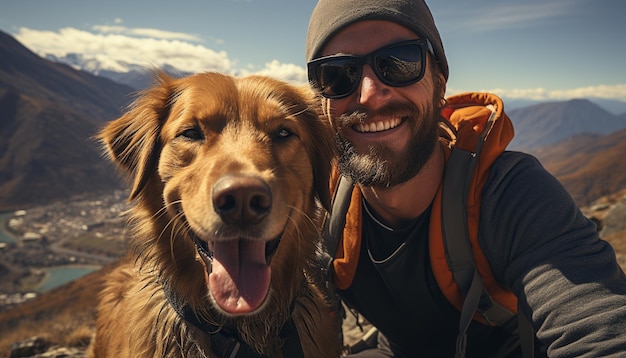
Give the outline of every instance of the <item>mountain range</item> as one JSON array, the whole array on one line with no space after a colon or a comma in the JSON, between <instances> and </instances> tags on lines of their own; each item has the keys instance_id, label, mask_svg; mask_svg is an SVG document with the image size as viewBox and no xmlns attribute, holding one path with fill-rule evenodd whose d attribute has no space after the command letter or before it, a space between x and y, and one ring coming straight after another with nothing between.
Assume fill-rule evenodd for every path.
<instances>
[{"instance_id":1,"label":"mountain range","mask_svg":"<svg viewBox=\"0 0 626 358\"><path fill-rule=\"evenodd\" d=\"M150 74L150 70L141 65L122 62L116 62L116 67L122 69L123 72L111 70L110 68L101 64L97 59L85 58L80 54L71 53L61 57L50 54L45 54L44 58L53 62L63 63L75 69L92 74L96 76L103 77L128 86L136 90L142 90L149 86L152 82L152 78ZM175 77L181 77L190 75L191 73L178 70L172 66L167 64L159 69Z\"/></svg>"},{"instance_id":2,"label":"mountain range","mask_svg":"<svg viewBox=\"0 0 626 358\"><path fill-rule=\"evenodd\" d=\"M545 146L528 151L539 159L549 172L556 176L574 198L580 206L584 206L601 197L615 193L626 188L626 128L605 135L590 133L583 133L575 135L557 144Z\"/></svg>"},{"instance_id":3,"label":"mountain range","mask_svg":"<svg viewBox=\"0 0 626 358\"><path fill-rule=\"evenodd\" d=\"M151 80L147 71L129 64L127 73L117 73L100 68L97 63L86 61L79 56L61 59L42 58L30 51L9 35L0 31L0 210L12 210L46 203L82 193L112 190L122 186L122 182L110 164L102 158L101 149L93 137L105 122L119 116L136 91L146 87ZM626 147L626 113L615 115L586 98L567 101L536 104L506 111L514 124L516 135L509 149L528 151L537 156L548 169L560 179L580 204L590 203L598 195L614 190L626 189ZM187 75L169 67L166 71L178 75Z\"/></svg>"}]
</instances>

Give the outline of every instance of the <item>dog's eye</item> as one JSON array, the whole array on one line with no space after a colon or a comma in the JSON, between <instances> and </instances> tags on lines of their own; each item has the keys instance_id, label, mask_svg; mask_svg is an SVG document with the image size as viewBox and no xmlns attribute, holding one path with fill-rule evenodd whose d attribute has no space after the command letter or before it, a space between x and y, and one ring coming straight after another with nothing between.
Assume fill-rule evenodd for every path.
<instances>
[{"instance_id":1,"label":"dog's eye","mask_svg":"<svg viewBox=\"0 0 626 358\"><path fill-rule=\"evenodd\" d=\"M279 140L283 140L288 138L292 136L293 134L291 131L285 128L280 128L276 133L275 138Z\"/></svg>"},{"instance_id":2,"label":"dog's eye","mask_svg":"<svg viewBox=\"0 0 626 358\"><path fill-rule=\"evenodd\" d=\"M179 136L189 140L195 141L204 139L204 135L203 134L200 130L199 128L190 128L180 133Z\"/></svg>"}]
</instances>

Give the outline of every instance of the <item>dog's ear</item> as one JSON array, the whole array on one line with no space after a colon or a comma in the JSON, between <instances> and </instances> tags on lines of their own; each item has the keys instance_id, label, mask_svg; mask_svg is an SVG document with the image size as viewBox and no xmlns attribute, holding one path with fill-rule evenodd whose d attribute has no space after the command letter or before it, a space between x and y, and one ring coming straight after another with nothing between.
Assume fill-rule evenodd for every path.
<instances>
[{"instance_id":1,"label":"dog's ear","mask_svg":"<svg viewBox=\"0 0 626 358\"><path fill-rule=\"evenodd\" d=\"M316 146L310 151L309 156L314 158L313 159L314 188L323 207L328 211L330 211L331 205L331 195L329 185L332 165L331 164L334 157L334 150L335 146L333 140L327 140L333 137L324 135L324 140L321 140L317 135L322 132L328 130L324 122L319 121L320 126L318 131L314 132Z\"/></svg>"},{"instance_id":2,"label":"dog's ear","mask_svg":"<svg viewBox=\"0 0 626 358\"><path fill-rule=\"evenodd\" d=\"M329 185L332 165L336 152L333 131L328 122L323 120L321 113L321 106L319 101L309 87L299 89L304 97L307 98L308 109L301 114L304 118L304 122L309 127L308 132L311 136L310 140L305 142L310 144L305 148L313 166L314 184L314 189L324 209L330 212L331 196Z\"/></svg>"},{"instance_id":3,"label":"dog's ear","mask_svg":"<svg viewBox=\"0 0 626 358\"><path fill-rule=\"evenodd\" d=\"M129 199L133 200L139 195L146 184L155 175L161 146L159 136L161 127L169 112L170 101L172 97L171 83L172 79L163 73L156 73L156 85L139 93L137 98L122 116L108 123L100 132L97 137L104 146L107 157L117 165L132 181L131 193Z\"/></svg>"}]
</instances>

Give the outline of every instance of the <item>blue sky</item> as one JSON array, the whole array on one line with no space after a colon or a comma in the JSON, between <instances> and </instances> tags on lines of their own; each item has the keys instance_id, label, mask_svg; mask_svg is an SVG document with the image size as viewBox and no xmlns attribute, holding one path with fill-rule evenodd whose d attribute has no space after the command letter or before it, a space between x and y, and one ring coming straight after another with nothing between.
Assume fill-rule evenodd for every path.
<instances>
[{"instance_id":1,"label":"blue sky","mask_svg":"<svg viewBox=\"0 0 626 358\"><path fill-rule=\"evenodd\" d=\"M76 52L114 66L116 61L138 62L147 65L171 64L185 71L215 70L237 74L265 73L294 82L305 81L304 43L309 16L316 0L202 0L158 1L14 0L0 4L0 29L14 36L33 51L41 54L52 53L58 56ZM448 85L449 94L467 91L492 91L504 97L544 100L578 98L596 98L615 99L626 102L626 23L623 18L626 13L626 1L620 0L444 0L431 0L429 4L441 34L451 70Z\"/></svg>"}]
</instances>

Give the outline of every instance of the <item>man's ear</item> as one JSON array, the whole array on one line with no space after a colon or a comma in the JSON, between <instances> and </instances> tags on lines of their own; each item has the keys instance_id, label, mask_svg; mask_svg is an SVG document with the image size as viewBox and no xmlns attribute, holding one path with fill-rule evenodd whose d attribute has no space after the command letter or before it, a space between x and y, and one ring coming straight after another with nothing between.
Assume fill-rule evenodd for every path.
<instances>
[{"instance_id":1,"label":"man's ear","mask_svg":"<svg viewBox=\"0 0 626 358\"><path fill-rule=\"evenodd\" d=\"M438 81L439 86L436 88L438 88L440 92L439 97L440 98L444 99L445 97L447 87L447 83L445 77L441 71L437 71L436 77L435 80Z\"/></svg>"}]
</instances>

